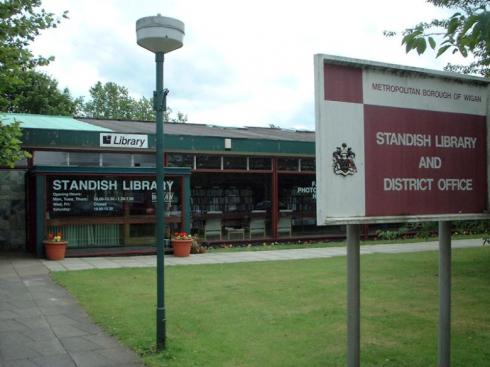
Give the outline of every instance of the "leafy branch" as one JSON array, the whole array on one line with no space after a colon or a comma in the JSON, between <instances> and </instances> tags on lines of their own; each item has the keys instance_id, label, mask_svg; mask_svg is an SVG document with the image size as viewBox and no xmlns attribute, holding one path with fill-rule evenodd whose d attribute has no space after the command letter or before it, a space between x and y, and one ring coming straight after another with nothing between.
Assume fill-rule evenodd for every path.
<instances>
[{"instance_id":1,"label":"leafy branch","mask_svg":"<svg viewBox=\"0 0 490 367\"><path fill-rule=\"evenodd\" d=\"M475 60L468 65L447 65L447 70L471 73L478 73L485 76L490 76L490 13L487 0L427 0L437 6L451 8L457 10L452 16L446 19L434 19L430 22L421 22L411 28L405 29L402 34L402 42L407 53L414 50L421 56L429 47L436 53L436 57L439 57L447 52L458 53L465 57L472 55ZM385 31L384 36L391 37L396 36L397 32Z\"/></svg>"},{"instance_id":2,"label":"leafy branch","mask_svg":"<svg viewBox=\"0 0 490 367\"><path fill-rule=\"evenodd\" d=\"M3 124L0 119L0 166L6 166L12 168L14 167L16 162L24 158L29 158L31 157L30 153L22 150L21 147L22 130L20 126L20 122L16 121L10 124Z\"/></svg>"}]
</instances>

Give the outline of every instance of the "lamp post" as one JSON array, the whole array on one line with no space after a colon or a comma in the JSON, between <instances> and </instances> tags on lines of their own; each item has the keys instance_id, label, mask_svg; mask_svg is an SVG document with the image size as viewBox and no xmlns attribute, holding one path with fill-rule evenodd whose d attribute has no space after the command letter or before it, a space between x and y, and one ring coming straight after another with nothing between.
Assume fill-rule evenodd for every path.
<instances>
[{"instance_id":1,"label":"lamp post","mask_svg":"<svg viewBox=\"0 0 490 367\"><path fill-rule=\"evenodd\" d=\"M165 349L166 335L166 321L164 295L164 231L165 227L164 206L164 136L163 117L166 110L166 97L169 91L163 88L163 66L165 54L183 46L184 23L176 19L159 15L141 18L136 22L137 44L155 54L156 68L156 90L154 94L154 107L156 114L156 192L156 212L155 235L155 244L157 248L157 298L156 321L156 340L158 349Z\"/></svg>"}]
</instances>

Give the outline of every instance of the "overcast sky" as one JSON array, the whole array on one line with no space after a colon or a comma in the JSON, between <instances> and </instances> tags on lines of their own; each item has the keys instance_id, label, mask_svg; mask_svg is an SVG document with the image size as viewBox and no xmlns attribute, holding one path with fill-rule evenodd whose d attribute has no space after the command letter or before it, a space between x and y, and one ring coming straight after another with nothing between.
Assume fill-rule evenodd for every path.
<instances>
[{"instance_id":1,"label":"overcast sky","mask_svg":"<svg viewBox=\"0 0 490 367\"><path fill-rule=\"evenodd\" d=\"M45 32L35 41L32 48L36 54L55 56L55 60L45 71L57 79L61 88L68 87L74 96L88 96L89 88L97 82L113 82L126 87L134 97L151 96L155 87L154 55L136 45L135 21L141 17L159 14L176 18L185 23L184 47L167 55L165 63L165 87L171 90L167 104L175 111L187 113L189 122L239 127L277 125L286 128L314 130L313 55L319 53L357 58L439 70L449 61L456 62L461 60L447 57L435 60L433 54L419 56L412 54L406 55L398 37L390 40L383 36L383 30L401 30L422 20L430 20L445 13L422 0L359 0L341 1L319 0L168 0L164 1L136 0L43 0L44 8L57 14L69 10L69 17L56 28Z\"/></svg>"}]
</instances>

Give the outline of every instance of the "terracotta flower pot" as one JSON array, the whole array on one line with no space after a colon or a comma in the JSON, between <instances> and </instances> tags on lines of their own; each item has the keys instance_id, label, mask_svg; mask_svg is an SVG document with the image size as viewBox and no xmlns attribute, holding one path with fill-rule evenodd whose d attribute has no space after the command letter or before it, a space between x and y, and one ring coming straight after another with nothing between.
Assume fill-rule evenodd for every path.
<instances>
[{"instance_id":1,"label":"terracotta flower pot","mask_svg":"<svg viewBox=\"0 0 490 367\"><path fill-rule=\"evenodd\" d=\"M171 242L172 244L174 256L179 257L186 257L190 255L190 253L192 245L192 239L184 240L186 239L182 240L173 239Z\"/></svg>"},{"instance_id":2,"label":"terracotta flower pot","mask_svg":"<svg viewBox=\"0 0 490 367\"><path fill-rule=\"evenodd\" d=\"M44 240L43 243L44 245L46 258L49 260L63 260L65 257L67 242L68 241L60 241Z\"/></svg>"}]
</instances>

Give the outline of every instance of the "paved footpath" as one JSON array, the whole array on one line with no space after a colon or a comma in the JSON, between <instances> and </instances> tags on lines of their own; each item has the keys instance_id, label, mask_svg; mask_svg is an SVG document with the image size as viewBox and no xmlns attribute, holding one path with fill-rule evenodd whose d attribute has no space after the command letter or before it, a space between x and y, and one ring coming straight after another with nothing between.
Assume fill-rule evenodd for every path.
<instances>
[{"instance_id":1,"label":"paved footpath","mask_svg":"<svg viewBox=\"0 0 490 367\"><path fill-rule=\"evenodd\" d=\"M190 257L179 258L171 256L165 256L165 266L171 266L182 265L215 264L246 262L292 260L318 258L326 258L346 255L346 247L332 247L330 248L319 248L265 251L221 252L214 252L188 256ZM156 262L154 254L149 256L108 257L68 258L61 261L56 261L40 260L48 269L54 271L118 268L125 267L148 267L155 266ZM402 253L428 251L438 250L438 241L433 242L381 245L367 245L361 246L361 254L384 253ZM477 247L482 245L482 239L473 239L469 240L452 240L452 248L456 248Z\"/></svg>"},{"instance_id":2,"label":"paved footpath","mask_svg":"<svg viewBox=\"0 0 490 367\"><path fill-rule=\"evenodd\" d=\"M70 258L60 261L47 261L24 256L8 256L0 254L0 367L83 367L144 366L133 352L121 345L92 322L86 313L68 293L49 278L49 271L58 271L128 267L148 267L155 266L155 256L80 258ZM166 266L266 261L290 260L333 257L347 255L345 247L330 248L212 253L193 255L186 258L165 257ZM400 253L438 250L438 242L426 242L400 245L367 245L361 247L361 254L384 253ZM482 239L453 241L452 248L478 247L482 245Z\"/></svg>"},{"instance_id":3,"label":"paved footpath","mask_svg":"<svg viewBox=\"0 0 490 367\"><path fill-rule=\"evenodd\" d=\"M40 260L27 257L10 257L0 253L0 367L82 367L143 366L143 364L133 352L122 346L113 338L109 336L91 321L87 314L63 288L55 284L49 277L49 271Z\"/></svg>"}]
</instances>

